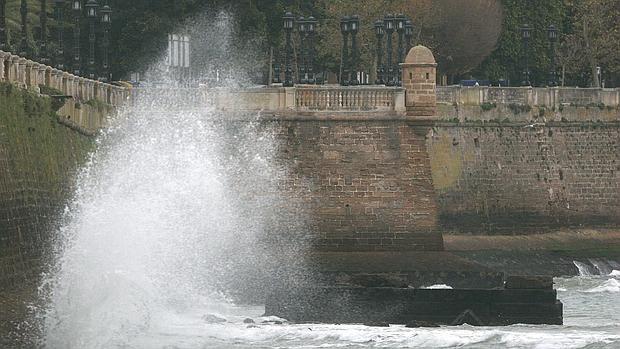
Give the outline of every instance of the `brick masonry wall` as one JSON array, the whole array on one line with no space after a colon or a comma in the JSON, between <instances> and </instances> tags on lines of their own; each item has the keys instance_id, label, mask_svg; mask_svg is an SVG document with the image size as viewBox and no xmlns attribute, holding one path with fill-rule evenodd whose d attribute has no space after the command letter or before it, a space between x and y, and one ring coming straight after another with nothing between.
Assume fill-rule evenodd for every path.
<instances>
[{"instance_id":1,"label":"brick masonry wall","mask_svg":"<svg viewBox=\"0 0 620 349\"><path fill-rule=\"evenodd\" d=\"M443 123L436 126L427 142L434 184L438 197L440 224L443 230L481 233L538 231L547 227L620 225L620 125L616 123L558 123L529 127L525 125L475 125Z\"/></svg>"},{"instance_id":2,"label":"brick masonry wall","mask_svg":"<svg viewBox=\"0 0 620 349\"><path fill-rule=\"evenodd\" d=\"M48 249L49 231L70 192L69 181L93 144L89 138L59 123L56 115L52 109L51 100L8 84L0 83L0 288L23 285L36 278L41 255Z\"/></svg>"},{"instance_id":3,"label":"brick masonry wall","mask_svg":"<svg viewBox=\"0 0 620 349\"><path fill-rule=\"evenodd\" d=\"M401 121L316 121L283 121L279 123L282 158L290 169L288 188L303 201L310 211L311 228L317 234L316 249L326 251L418 250L443 248L440 235L431 233L435 230L437 216L435 197L431 179L429 159L426 151L425 134L429 128L415 126Z\"/></svg>"}]
</instances>

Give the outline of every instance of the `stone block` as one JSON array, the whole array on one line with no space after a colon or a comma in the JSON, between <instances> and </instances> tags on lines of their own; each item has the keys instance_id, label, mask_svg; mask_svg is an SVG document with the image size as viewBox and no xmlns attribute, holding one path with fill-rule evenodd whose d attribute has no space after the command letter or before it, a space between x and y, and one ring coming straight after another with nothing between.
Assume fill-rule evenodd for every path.
<instances>
[{"instance_id":1,"label":"stone block","mask_svg":"<svg viewBox=\"0 0 620 349\"><path fill-rule=\"evenodd\" d=\"M552 277L546 276L507 276L505 284L506 289L553 289L553 281Z\"/></svg>"}]
</instances>

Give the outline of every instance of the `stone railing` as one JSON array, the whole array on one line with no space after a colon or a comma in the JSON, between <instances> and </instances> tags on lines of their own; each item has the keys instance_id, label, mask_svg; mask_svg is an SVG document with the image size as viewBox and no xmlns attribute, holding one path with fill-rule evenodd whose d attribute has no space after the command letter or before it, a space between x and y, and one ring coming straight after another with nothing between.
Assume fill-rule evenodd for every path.
<instances>
[{"instance_id":1,"label":"stone railing","mask_svg":"<svg viewBox=\"0 0 620 349\"><path fill-rule=\"evenodd\" d=\"M127 98L130 92L125 88L77 76L27 59L4 51L0 51L0 82L10 82L20 87L41 94L41 88L45 87L56 90L61 94L54 98L68 98L67 102L58 112L62 122L91 133L104 126L104 116L101 112L96 113L87 106L94 101L114 107L120 106Z\"/></svg>"},{"instance_id":2,"label":"stone railing","mask_svg":"<svg viewBox=\"0 0 620 349\"><path fill-rule=\"evenodd\" d=\"M453 86L441 87L437 86L437 103L451 104L474 105L481 105L486 103L505 104L515 104L535 106L541 106L558 107L562 105L587 106L596 105L611 107L616 107L620 106L620 89L565 88L543 88L521 87L471 87Z\"/></svg>"},{"instance_id":3,"label":"stone railing","mask_svg":"<svg viewBox=\"0 0 620 349\"><path fill-rule=\"evenodd\" d=\"M224 89L207 89L204 95L205 101L219 110L226 111L264 111L286 113L319 113L356 112L381 112L391 114L397 114L404 113L405 109L404 99L405 95L404 90L399 88L371 87L309 86L297 86L292 88L274 87L264 87L232 90Z\"/></svg>"},{"instance_id":4,"label":"stone railing","mask_svg":"<svg viewBox=\"0 0 620 349\"><path fill-rule=\"evenodd\" d=\"M379 111L392 112L404 110L404 94L402 89L398 88L372 87L322 87L297 87L295 90L295 106L298 111Z\"/></svg>"}]
</instances>

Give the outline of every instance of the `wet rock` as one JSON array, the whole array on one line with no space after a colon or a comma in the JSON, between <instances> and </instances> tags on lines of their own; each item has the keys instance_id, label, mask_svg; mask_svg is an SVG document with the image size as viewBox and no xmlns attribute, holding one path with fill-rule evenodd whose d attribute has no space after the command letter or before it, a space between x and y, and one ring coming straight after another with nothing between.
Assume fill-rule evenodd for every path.
<instances>
[{"instance_id":1,"label":"wet rock","mask_svg":"<svg viewBox=\"0 0 620 349\"><path fill-rule=\"evenodd\" d=\"M365 326L376 327L389 327L389 323L383 322L367 322L369 323L364 323Z\"/></svg>"},{"instance_id":2,"label":"wet rock","mask_svg":"<svg viewBox=\"0 0 620 349\"><path fill-rule=\"evenodd\" d=\"M211 324L216 323L223 323L227 321L227 320L211 314L207 314L202 317L202 320L206 322Z\"/></svg>"},{"instance_id":3,"label":"wet rock","mask_svg":"<svg viewBox=\"0 0 620 349\"><path fill-rule=\"evenodd\" d=\"M243 320L243 323L248 324L254 324L255 322L254 320L250 318L247 318Z\"/></svg>"},{"instance_id":4,"label":"wet rock","mask_svg":"<svg viewBox=\"0 0 620 349\"><path fill-rule=\"evenodd\" d=\"M507 289L553 289L553 281L552 277L546 276L509 276L506 278L505 287Z\"/></svg>"},{"instance_id":5,"label":"wet rock","mask_svg":"<svg viewBox=\"0 0 620 349\"><path fill-rule=\"evenodd\" d=\"M385 287L402 288L406 288L409 286L406 280L401 277L397 275L379 274L355 274L357 275L352 275L346 283L353 286L368 287Z\"/></svg>"},{"instance_id":6,"label":"wet rock","mask_svg":"<svg viewBox=\"0 0 620 349\"><path fill-rule=\"evenodd\" d=\"M408 322L405 326L405 327L410 328L431 327L439 327L439 325L435 323L431 322L418 320L413 320L415 321Z\"/></svg>"},{"instance_id":7,"label":"wet rock","mask_svg":"<svg viewBox=\"0 0 620 349\"><path fill-rule=\"evenodd\" d=\"M459 326L464 324L468 324L474 326L484 326L485 324L472 310L468 309L455 318L451 324L453 326Z\"/></svg>"}]
</instances>

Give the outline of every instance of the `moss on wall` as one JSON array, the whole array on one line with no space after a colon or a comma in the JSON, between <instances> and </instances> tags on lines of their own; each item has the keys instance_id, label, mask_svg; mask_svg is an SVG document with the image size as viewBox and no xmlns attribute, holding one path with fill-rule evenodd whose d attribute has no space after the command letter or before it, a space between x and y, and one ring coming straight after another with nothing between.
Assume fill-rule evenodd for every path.
<instances>
[{"instance_id":1,"label":"moss on wall","mask_svg":"<svg viewBox=\"0 0 620 349\"><path fill-rule=\"evenodd\" d=\"M10 84L0 83L0 287L18 284L31 279L37 274L38 260L46 249L54 221L58 215L70 193L72 175L79 167L94 144L93 140L59 123L55 113L52 98L20 89Z\"/></svg>"}]
</instances>

